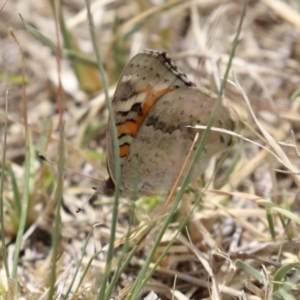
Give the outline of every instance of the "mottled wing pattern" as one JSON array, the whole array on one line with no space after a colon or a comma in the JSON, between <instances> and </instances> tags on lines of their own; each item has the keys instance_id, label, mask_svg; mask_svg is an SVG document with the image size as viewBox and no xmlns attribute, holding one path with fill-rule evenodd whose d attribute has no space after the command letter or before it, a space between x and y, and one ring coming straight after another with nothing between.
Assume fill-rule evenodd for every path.
<instances>
[{"instance_id":1,"label":"mottled wing pattern","mask_svg":"<svg viewBox=\"0 0 300 300\"><path fill-rule=\"evenodd\" d=\"M205 131L188 127L190 125L207 125L211 112L216 100L217 96L209 91L202 87L183 87L163 96L160 100L155 103L142 125L131 146L122 169L123 179L122 177L123 190L129 194L137 192L144 195L159 194L166 194L173 186L181 170L187 155L192 146L196 133L200 133L196 147L201 139ZM233 140L231 135L215 131L211 131L205 145L200 157L194 165L194 170L190 178L192 182L199 177L205 170L212 156L227 149ZM222 100L216 112L213 126L229 130L235 130L235 123L230 110Z\"/></svg>"},{"instance_id":2,"label":"mottled wing pattern","mask_svg":"<svg viewBox=\"0 0 300 300\"><path fill-rule=\"evenodd\" d=\"M145 50L132 58L125 68L119 80L113 100L114 111L119 141L120 153L121 159L127 156L129 152L130 146L133 139L136 135L141 125L155 102L167 93L184 86L195 86L195 84L188 80L185 74L181 72L171 60L166 52L161 52L149 50Z\"/></svg>"},{"instance_id":3,"label":"mottled wing pattern","mask_svg":"<svg viewBox=\"0 0 300 300\"><path fill-rule=\"evenodd\" d=\"M144 50L130 60L120 77L113 100L113 106L119 144L119 152L121 160L121 185L122 193L127 195L133 192L144 194L165 193L171 188L181 169L184 160L192 144L196 131L186 126L200 124L206 125L216 98L216 95L202 87L196 87L176 66L165 52L161 52L149 50ZM211 132L200 158L195 167L195 174L191 177L196 178L203 173L210 158L215 154L226 149L231 142L231 136L215 132ZM114 194L115 170L115 161L113 147L111 124L109 119L106 134L107 167L110 177L98 187L98 192L108 195ZM235 122L227 105L223 102L218 109L215 119L214 126L230 130L235 128ZM199 131L200 137L204 131Z\"/></svg>"},{"instance_id":4,"label":"mottled wing pattern","mask_svg":"<svg viewBox=\"0 0 300 300\"><path fill-rule=\"evenodd\" d=\"M116 122L119 145L119 151L122 165L129 152L131 144L139 129L155 102L168 93L185 86L188 87L195 86L195 84L188 80L187 76L179 70L169 57L166 52L162 52L150 50L144 50L132 58L124 69L118 82L113 100L114 117ZM114 182L114 172L115 164L112 137L111 135L110 120L107 127L106 141L107 149L107 160L108 172Z\"/></svg>"}]
</instances>

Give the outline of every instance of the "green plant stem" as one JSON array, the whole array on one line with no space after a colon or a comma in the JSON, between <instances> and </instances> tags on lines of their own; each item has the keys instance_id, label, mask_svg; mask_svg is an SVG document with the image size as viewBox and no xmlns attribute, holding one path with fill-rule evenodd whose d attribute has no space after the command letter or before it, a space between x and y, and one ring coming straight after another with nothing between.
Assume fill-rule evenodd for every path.
<instances>
[{"instance_id":1,"label":"green plant stem","mask_svg":"<svg viewBox=\"0 0 300 300\"><path fill-rule=\"evenodd\" d=\"M83 246L81 259L78 261L77 266L72 279L65 294L63 299L65 300L69 299L69 295L73 286L77 275L80 268L82 264L82 260L83 260L86 249L91 236L93 232L93 230L92 229L89 233Z\"/></svg>"},{"instance_id":2,"label":"green plant stem","mask_svg":"<svg viewBox=\"0 0 300 300\"><path fill-rule=\"evenodd\" d=\"M182 186L177 195L172 206L165 223L160 231L153 247L141 271L139 276L135 282L133 287L132 292L126 299L135 300L139 292L146 282L144 278L150 264L158 246L169 223L172 217L185 190L185 187L189 184L190 177L195 165L195 163L199 158L200 155L203 150L211 128L213 124L215 115L219 105L220 104L232 63L238 43L239 36L241 31L242 25L245 17L247 4L247 0L244 0L243 10L242 8L241 16L237 31L232 47L229 60L227 66L220 90L218 93L218 97L214 105L208 122L207 127L196 150L187 172L183 180Z\"/></svg>"},{"instance_id":3,"label":"green plant stem","mask_svg":"<svg viewBox=\"0 0 300 300\"><path fill-rule=\"evenodd\" d=\"M121 179L121 173L119 151L118 145L117 132L115 124L115 120L113 112L112 104L110 100L108 90L108 86L102 60L101 58L100 51L97 39L95 32L93 19L90 8L90 1L86 0L87 10L91 36L93 45L96 55L98 67L102 80L105 97L106 104L109 111L110 117L109 119L111 123L110 125L112 129L113 141L114 154L115 160L115 186L114 205L112 214L111 231L108 250L107 254L105 271L103 274L102 281L98 297L99 300L105 300L105 292L108 279L111 269L111 262L113 257L113 253L117 221L119 200L119 190Z\"/></svg>"},{"instance_id":4,"label":"green plant stem","mask_svg":"<svg viewBox=\"0 0 300 300\"><path fill-rule=\"evenodd\" d=\"M195 207L197 206L201 199L201 195L197 197L197 198L193 207L181 223L176 233L172 239L165 248L153 267L149 270L150 265L162 238L171 221L180 201L181 197L176 197L176 198L169 212L168 211L168 216L158 234L158 236L153 247L152 248L150 253L147 258L143 267L129 294L125 300L133 300L137 299L139 294L144 286L148 281L154 273L156 269L159 265L165 256L168 252L168 251L175 241L178 235L183 229L192 213Z\"/></svg>"},{"instance_id":5,"label":"green plant stem","mask_svg":"<svg viewBox=\"0 0 300 300\"><path fill-rule=\"evenodd\" d=\"M50 300L54 299L55 286L56 278L56 263L58 255L58 251L61 229L61 221L60 210L62 205L63 193L64 171L65 160L64 149L64 126L60 126L60 137L59 150L58 169L57 188L55 196L56 205L55 210L54 229L54 233L52 239L52 262L50 276L50 287L49 291L48 298Z\"/></svg>"},{"instance_id":6,"label":"green plant stem","mask_svg":"<svg viewBox=\"0 0 300 300\"><path fill-rule=\"evenodd\" d=\"M58 77L57 96L57 104L59 116L59 136L58 159L58 167L57 188L55 194L55 210L54 227L54 231L52 239L52 261L50 273L50 285L49 289L48 298L50 300L54 299L56 278L56 263L58 255L58 250L61 231L61 219L60 212L62 204L63 197L64 171L65 162L65 158L64 127L64 113L63 96L63 92L61 80L61 48L59 32L59 19L60 1L53 1L54 12L55 20L55 28L57 44L56 51L56 60Z\"/></svg>"},{"instance_id":7,"label":"green plant stem","mask_svg":"<svg viewBox=\"0 0 300 300\"><path fill-rule=\"evenodd\" d=\"M17 38L12 30L10 32L12 36L17 44L19 48L21 60L22 74L22 111L24 120L25 138L25 168L23 186L23 193L20 218L17 236L16 239L13 261L12 277L14 280L14 284L15 298L18 299L19 297L19 288L18 284L17 271L20 249L21 249L22 237L25 230L26 220L27 220L29 197L29 189L30 167L31 166L30 161L31 157L30 152L30 136L28 124L27 105L27 100L25 88L25 65L23 53Z\"/></svg>"},{"instance_id":8,"label":"green plant stem","mask_svg":"<svg viewBox=\"0 0 300 300\"><path fill-rule=\"evenodd\" d=\"M0 231L2 248L3 260L7 279L8 278L10 277L7 259L6 243L5 238L4 214L3 208L4 206L3 196L4 184L4 173L6 157L7 132L7 124L8 104L7 98L8 96L8 92L6 92L5 110L5 114L4 133L3 149L2 158L2 168L1 172L0 191L0 227L1 225Z\"/></svg>"}]
</instances>

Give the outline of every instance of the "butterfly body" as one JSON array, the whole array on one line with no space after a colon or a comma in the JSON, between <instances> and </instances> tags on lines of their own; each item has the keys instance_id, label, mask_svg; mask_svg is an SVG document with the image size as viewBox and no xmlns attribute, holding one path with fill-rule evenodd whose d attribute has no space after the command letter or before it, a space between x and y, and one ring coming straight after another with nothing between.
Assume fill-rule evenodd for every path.
<instances>
[{"instance_id":1,"label":"butterfly body","mask_svg":"<svg viewBox=\"0 0 300 300\"><path fill-rule=\"evenodd\" d=\"M210 116L211 111L217 96L203 87L197 87L181 72L164 52L145 50L132 58L125 68L121 76L112 102L118 137L118 145L121 161L121 184L120 188L123 195L141 195L166 194L172 187L179 174L188 153L193 143L196 133L200 133L199 142L204 131L188 127L195 125L206 125ZM232 139L230 135L211 131L200 158L197 162L191 180L196 178L204 172L210 158L217 153L227 149ZM106 133L107 153L107 164L110 178L103 186L109 182L111 186L110 192L113 192L113 187L115 180L115 161L113 147L111 124L109 119ZM235 130L235 121L231 116L230 109L222 102L218 109L213 126L231 130Z\"/></svg>"}]
</instances>

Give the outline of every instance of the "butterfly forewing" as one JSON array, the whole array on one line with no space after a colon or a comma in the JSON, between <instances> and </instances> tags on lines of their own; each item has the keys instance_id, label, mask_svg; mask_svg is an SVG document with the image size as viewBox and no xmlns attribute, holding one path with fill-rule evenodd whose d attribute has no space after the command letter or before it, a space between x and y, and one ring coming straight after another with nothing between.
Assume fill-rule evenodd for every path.
<instances>
[{"instance_id":1,"label":"butterfly forewing","mask_svg":"<svg viewBox=\"0 0 300 300\"><path fill-rule=\"evenodd\" d=\"M143 105L148 96L155 95L159 95L156 99L160 96L175 89L185 86L195 86L192 82L188 80L184 73L180 72L165 52L160 52L149 50L145 50L133 57L126 66L121 75L113 99L114 110L117 124L125 122L129 119L135 120L140 112Z\"/></svg>"},{"instance_id":2,"label":"butterfly forewing","mask_svg":"<svg viewBox=\"0 0 300 300\"><path fill-rule=\"evenodd\" d=\"M184 73L180 72L165 52L160 52L149 50L145 50L138 54L131 59L123 71L118 83L113 100L113 104L116 124L117 128L121 161L123 163L124 159L129 153L131 144L144 120L147 116L154 103L167 93L185 86L195 86L188 79ZM112 145L111 137L107 137L107 146ZM114 161L113 156L108 159ZM109 165L109 172L113 172ZM114 151L107 151L111 153Z\"/></svg>"}]
</instances>

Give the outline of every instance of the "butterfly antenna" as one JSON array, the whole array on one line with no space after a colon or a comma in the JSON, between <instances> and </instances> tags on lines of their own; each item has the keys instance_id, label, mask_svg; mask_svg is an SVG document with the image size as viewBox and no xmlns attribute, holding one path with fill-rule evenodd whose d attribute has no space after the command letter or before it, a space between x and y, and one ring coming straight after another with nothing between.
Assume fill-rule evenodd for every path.
<instances>
[{"instance_id":1,"label":"butterfly antenna","mask_svg":"<svg viewBox=\"0 0 300 300\"><path fill-rule=\"evenodd\" d=\"M92 193L94 194L91 194L89 198L83 203L81 207L76 209L76 213L77 213L81 212L86 203L88 203L90 200L96 193Z\"/></svg>"},{"instance_id":2,"label":"butterfly antenna","mask_svg":"<svg viewBox=\"0 0 300 300\"><path fill-rule=\"evenodd\" d=\"M64 166L64 169L72 172L85 177L97 182L101 182L100 183L103 181L93 178L95 177L88 176L90 175L83 174L77 171L70 168ZM44 156L42 154L38 154L39 158L44 161L56 166L57 166L57 163L52 161L48 159Z\"/></svg>"}]
</instances>

